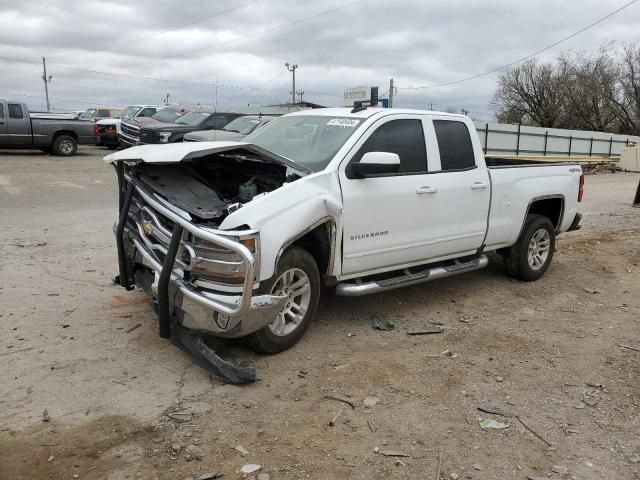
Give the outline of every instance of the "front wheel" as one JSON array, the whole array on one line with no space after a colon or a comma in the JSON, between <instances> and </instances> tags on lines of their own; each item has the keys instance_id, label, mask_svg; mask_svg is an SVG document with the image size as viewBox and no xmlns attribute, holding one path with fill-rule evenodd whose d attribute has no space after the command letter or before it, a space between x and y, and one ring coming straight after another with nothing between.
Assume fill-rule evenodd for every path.
<instances>
[{"instance_id":1,"label":"front wheel","mask_svg":"<svg viewBox=\"0 0 640 480\"><path fill-rule=\"evenodd\" d=\"M290 247L285 252L278 263L275 275L261 287L262 293L287 296L287 300L282 309L271 323L262 329L246 337L247 342L251 348L260 353L272 354L281 352L293 346L304 334L316 312L320 293L320 277L317 265L313 257L304 249L297 247Z\"/></svg>"},{"instance_id":2,"label":"front wheel","mask_svg":"<svg viewBox=\"0 0 640 480\"><path fill-rule=\"evenodd\" d=\"M525 225L516 243L504 253L505 264L508 275L521 281L535 281L542 277L551 263L555 249L555 229L549 218L536 214L532 214L527 217Z\"/></svg>"}]
</instances>

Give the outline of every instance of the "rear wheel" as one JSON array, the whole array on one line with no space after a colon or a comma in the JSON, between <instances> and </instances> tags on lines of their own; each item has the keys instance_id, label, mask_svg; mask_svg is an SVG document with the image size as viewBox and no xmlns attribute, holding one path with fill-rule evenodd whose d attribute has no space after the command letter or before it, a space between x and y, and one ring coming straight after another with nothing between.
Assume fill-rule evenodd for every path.
<instances>
[{"instance_id":1,"label":"rear wheel","mask_svg":"<svg viewBox=\"0 0 640 480\"><path fill-rule=\"evenodd\" d=\"M524 227L516 243L504 253L505 266L509 276L524 281L535 281L542 277L548 268L553 258L555 247L555 231L552 222L545 216L533 214L528 216Z\"/></svg>"},{"instance_id":2,"label":"rear wheel","mask_svg":"<svg viewBox=\"0 0 640 480\"><path fill-rule=\"evenodd\" d=\"M317 265L312 256L304 249L297 247L290 247L282 256L273 277L262 286L262 292L274 295L283 295L288 298L282 309L271 323L262 329L246 337L247 342L251 348L258 352L271 354L283 351L294 345L304 334L316 312L320 291L320 277Z\"/></svg>"},{"instance_id":3,"label":"rear wheel","mask_svg":"<svg viewBox=\"0 0 640 480\"><path fill-rule=\"evenodd\" d=\"M77 151L77 143L74 138L68 135L58 135L54 140L52 147L53 147L53 151L56 155L65 156L70 156L74 155Z\"/></svg>"}]
</instances>

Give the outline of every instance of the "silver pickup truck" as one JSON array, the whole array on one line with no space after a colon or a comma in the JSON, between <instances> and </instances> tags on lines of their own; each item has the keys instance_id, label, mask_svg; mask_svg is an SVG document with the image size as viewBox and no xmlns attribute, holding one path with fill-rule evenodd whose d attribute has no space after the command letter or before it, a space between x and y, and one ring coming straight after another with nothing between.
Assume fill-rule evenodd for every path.
<instances>
[{"instance_id":1,"label":"silver pickup truck","mask_svg":"<svg viewBox=\"0 0 640 480\"><path fill-rule=\"evenodd\" d=\"M0 149L37 149L63 156L71 156L76 153L78 144L95 144L97 127L93 121L63 119L53 116L46 118L42 114L32 117L25 103L9 101L0 99Z\"/></svg>"}]
</instances>

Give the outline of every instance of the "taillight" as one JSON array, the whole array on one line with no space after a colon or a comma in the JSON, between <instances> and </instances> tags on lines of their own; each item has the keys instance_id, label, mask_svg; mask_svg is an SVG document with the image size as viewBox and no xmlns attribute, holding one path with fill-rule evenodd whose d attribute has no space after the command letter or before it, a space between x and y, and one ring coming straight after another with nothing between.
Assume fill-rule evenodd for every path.
<instances>
[{"instance_id":1,"label":"taillight","mask_svg":"<svg viewBox=\"0 0 640 480\"><path fill-rule=\"evenodd\" d=\"M578 198L578 202L581 202L583 198L584 190L584 174L581 174L580 178L579 179L579 185Z\"/></svg>"},{"instance_id":2,"label":"taillight","mask_svg":"<svg viewBox=\"0 0 640 480\"><path fill-rule=\"evenodd\" d=\"M94 124L94 135L99 135L99 126L96 124Z\"/></svg>"}]
</instances>

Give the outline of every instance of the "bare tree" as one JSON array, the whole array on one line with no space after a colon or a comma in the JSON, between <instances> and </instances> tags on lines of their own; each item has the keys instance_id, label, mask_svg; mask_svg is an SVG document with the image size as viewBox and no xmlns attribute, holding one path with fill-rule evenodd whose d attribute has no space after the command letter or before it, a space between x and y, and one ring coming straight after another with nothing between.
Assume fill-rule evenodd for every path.
<instances>
[{"instance_id":1,"label":"bare tree","mask_svg":"<svg viewBox=\"0 0 640 480\"><path fill-rule=\"evenodd\" d=\"M606 44L593 52L567 52L560 54L554 64L540 64L533 58L498 75L498 86L491 102L499 122L549 127L602 131L640 135L640 42L633 44L626 44L620 49L613 43Z\"/></svg>"},{"instance_id":2,"label":"bare tree","mask_svg":"<svg viewBox=\"0 0 640 480\"><path fill-rule=\"evenodd\" d=\"M548 127L562 127L563 119L562 106L564 102L565 89L563 85L565 81L563 74L550 64L541 64L535 59L531 59L499 75L498 80L498 88L491 102L497 114L497 118L499 122L518 123Z\"/></svg>"},{"instance_id":3,"label":"bare tree","mask_svg":"<svg viewBox=\"0 0 640 480\"><path fill-rule=\"evenodd\" d=\"M636 134L640 134L640 43L633 43L624 45L619 64L619 91L617 95L613 95L613 100L618 108L619 131L623 133Z\"/></svg>"},{"instance_id":4,"label":"bare tree","mask_svg":"<svg viewBox=\"0 0 640 480\"><path fill-rule=\"evenodd\" d=\"M596 52L592 53L581 52L572 54L565 53L558 56L558 69L563 72L564 82L562 86L565 90L563 94L564 103L562 107L564 119L562 123L565 127L580 130L610 131L617 131L620 110L614 99L619 96L618 80L620 76L619 70L615 57L610 54L608 47L603 47Z\"/></svg>"}]
</instances>

